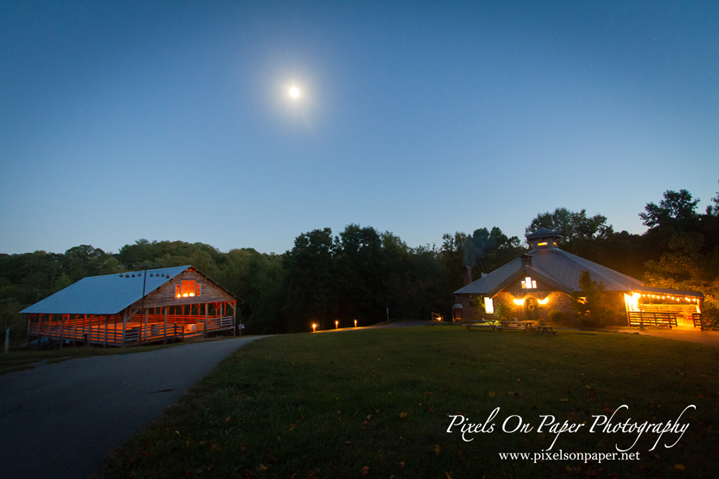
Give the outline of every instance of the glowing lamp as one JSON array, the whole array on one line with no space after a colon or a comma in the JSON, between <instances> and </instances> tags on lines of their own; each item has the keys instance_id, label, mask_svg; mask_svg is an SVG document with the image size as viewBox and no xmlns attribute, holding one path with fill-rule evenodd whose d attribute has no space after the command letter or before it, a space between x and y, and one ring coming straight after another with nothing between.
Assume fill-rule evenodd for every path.
<instances>
[{"instance_id":1,"label":"glowing lamp","mask_svg":"<svg viewBox=\"0 0 719 479\"><path fill-rule=\"evenodd\" d=\"M338 323L340 322L336 320L335 323L336 325L336 329L338 329Z\"/></svg>"},{"instance_id":2,"label":"glowing lamp","mask_svg":"<svg viewBox=\"0 0 719 479\"><path fill-rule=\"evenodd\" d=\"M519 305L523 305L524 303L524 299L513 299L514 304Z\"/></svg>"},{"instance_id":3,"label":"glowing lamp","mask_svg":"<svg viewBox=\"0 0 719 479\"><path fill-rule=\"evenodd\" d=\"M196 295L193 293L189 293L190 298L191 297L194 297Z\"/></svg>"},{"instance_id":4,"label":"glowing lamp","mask_svg":"<svg viewBox=\"0 0 719 479\"><path fill-rule=\"evenodd\" d=\"M313 332L317 332L316 331L317 324L315 323L312 324Z\"/></svg>"},{"instance_id":5,"label":"glowing lamp","mask_svg":"<svg viewBox=\"0 0 719 479\"><path fill-rule=\"evenodd\" d=\"M538 299L538 303L543 305L548 303L549 299L549 297L546 297L546 298L539 300Z\"/></svg>"},{"instance_id":6,"label":"glowing lamp","mask_svg":"<svg viewBox=\"0 0 719 479\"><path fill-rule=\"evenodd\" d=\"M181 296L185 297L188 297L188 293L185 293Z\"/></svg>"},{"instance_id":7,"label":"glowing lamp","mask_svg":"<svg viewBox=\"0 0 719 479\"><path fill-rule=\"evenodd\" d=\"M355 318L354 322L354 326L357 327L357 321Z\"/></svg>"}]
</instances>

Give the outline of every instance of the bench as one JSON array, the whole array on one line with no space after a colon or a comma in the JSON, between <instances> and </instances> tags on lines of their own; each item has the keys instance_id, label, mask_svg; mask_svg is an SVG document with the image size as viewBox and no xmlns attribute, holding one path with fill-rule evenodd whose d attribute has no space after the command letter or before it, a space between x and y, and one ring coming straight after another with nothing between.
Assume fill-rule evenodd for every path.
<instances>
[{"instance_id":1,"label":"bench","mask_svg":"<svg viewBox=\"0 0 719 479\"><path fill-rule=\"evenodd\" d=\"M695 327L699 327L702 331L707 330L712 330L716 331L718 330L717 326L713 325L707 320L704 319L702 313L693 313L692 316Z\"/></svg>"}]
</instances>

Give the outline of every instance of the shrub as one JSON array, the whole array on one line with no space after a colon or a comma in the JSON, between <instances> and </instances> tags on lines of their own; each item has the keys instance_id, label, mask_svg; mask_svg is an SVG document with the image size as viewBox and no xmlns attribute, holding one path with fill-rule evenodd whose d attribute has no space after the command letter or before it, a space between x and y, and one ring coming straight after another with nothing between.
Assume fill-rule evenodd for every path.
<instances>
[{"instance_id":1,"label":"shrub","mask_svg":"<svg viewBox=\"0 0 719 479\"><path fill-rule=\"evenodd\" d=\"M564 323L566 320L566 315L563 311L553 310L551 311L550 311L548 315L548 319L552 322L557 323Z\"/></svg>"}]
</instances>

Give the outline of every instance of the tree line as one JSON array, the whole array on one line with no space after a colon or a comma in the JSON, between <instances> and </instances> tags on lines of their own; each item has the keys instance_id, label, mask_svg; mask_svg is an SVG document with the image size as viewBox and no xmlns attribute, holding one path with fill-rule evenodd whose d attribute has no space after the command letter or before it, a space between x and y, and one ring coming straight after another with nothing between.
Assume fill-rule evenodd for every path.
<instances>
[{"instance_id":1,"label":"tree line","mask_svg":"<svg viewBox=\"0 0 719 479\"><path fill-rule=\"evenodd\" d=\"M76 246L61 254L42 251L22 254L0 254L0 324L11 327L14 335L22 338L25 326L18 311L66 287L84 277L139 269L144 265L151 267L167 267L192 264L245 301L240 312L248 330L253 333L277 333L307 331L314 322L322 328L333 327L336 320L346 327L356 319L361 326L385 320L388 307L391 318L430 319L432 311L448 318L451 314L452 292L463 286L462 268L476 279L526 252L528 247L517 237L505 235L498 227L477 229L471 233L457 232L443 235L441 245L410 247L395 234L351 223L336 235L328 228L312 230L296 237L292 249L282 254L264 254L250 248L234 249L224 253L208 244L177 241L149 241L142 239L122 247L118 253L109 253L89 245ZM719 304L719 192L703 214L697 211L698 201L687 190L665 192L659 204L649 203L639 215L648 230L641 235L615 231L603 215L588 216L585 210L574 212L564 208L538 214L526 228L526 235L545 226L564 236L559 246L563 249L658 287L698 290L705 294L705 313L716 316Z\"/></svg>"}]
</instances>

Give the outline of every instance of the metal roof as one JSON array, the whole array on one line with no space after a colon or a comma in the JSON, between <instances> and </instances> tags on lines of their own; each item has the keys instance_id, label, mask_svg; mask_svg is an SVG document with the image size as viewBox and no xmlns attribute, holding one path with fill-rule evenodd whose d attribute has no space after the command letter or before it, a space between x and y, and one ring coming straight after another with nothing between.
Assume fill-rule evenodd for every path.
<instances>
[{"instance_id":1,"label":"metal roof","mask_svg":"<svg viewBox=\"0 0 719 479\"><path fill-rule=\"evenodd\" d=\"M526 239L532 239L544 237L549 237L554 236L559 237L563 237L562 235L556 232L545 227L543 227L530 234L526 235Z\"/></svg>"},{"instance_id":2,"label":"metal roof","mask_svg":"<svg viewBox=\"0 0 719 479\"><path fill-rule=\"evenodd\" d=\"M579 278L583 271L589 271L592 280L603 283L607 292L633 291L640 291L679 294L703 297L699 292L646 287L643 282L575 255L556 248L539 248L531 251L532 259L532 267L523 266L520 258L515 259L480 279L456 291L455 294L472 294L493 295L524 274L533 275L558 289L568 293L580 291Z\"/></svg>"},{"instance_id":3,"label":"metal roof","mask_svg":"<svg viewBox=\"0 0 719 479\"><path fill-rule=\"evenodd\" d=\"M191 265L158 269L149 269L145 272L141 271L86 277L49 297L19 312L22 313L63 314L117 314L143 297L143 282L146 278L145 291L145 296L191 267ZM142 277L146 272L147 278Z\"/></svg>"},{"instance_id":4,"label":"metal roof","mask_svg":"<svg viewBox=\"0 0 719 479\"><path fill-rule=\"evenodd\" d=\"M476 281L473 282L456 291L455 294L487 294L491 291L499 287L514 274L523 269L521 259L517 258Z\"/></svg>"},{"instance_id":5,"label":"metal roof","mask_svg":"<svg viewBox=\"0 0 719 479\"><path fill-rule=\"evenodd\" d=\"M704 298L704 294L700 292L689 290L682 290L662 288L650 287L644 286L639 288L634 288L633 291L639 293L648 293L667 294L689 296L695 297Z\"/></svg>"}]
</instances>

